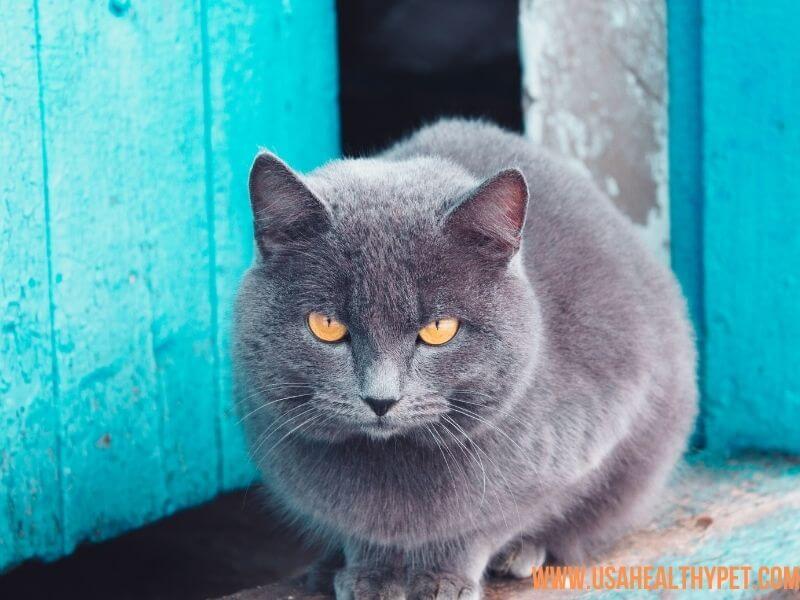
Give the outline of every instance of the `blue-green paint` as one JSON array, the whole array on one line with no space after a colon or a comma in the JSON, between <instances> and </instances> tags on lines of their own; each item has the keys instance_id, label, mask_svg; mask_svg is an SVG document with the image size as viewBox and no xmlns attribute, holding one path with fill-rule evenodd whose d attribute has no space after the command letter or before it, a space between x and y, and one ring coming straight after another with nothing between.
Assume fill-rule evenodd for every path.
<instances>
[{"instance_id":1,"label":"blue-green paint","mask_svg":"<svg viewBox=\"0 0 800 600\"><path fill-rule=\"evenodd\" d=\"M800 452L800 264L800 76L800 46L795 38L800 27L800 10L791 1L670 0L670 159L673 263L687 294L698 331L702 362L702 428L708 449L723 453L751 447Z\"/></svg>"},{"instance_id":2,"label":"blue-green paint","mask_svg":"<svg viewBox=\"0 0 800 600\"><path fill-rule=\"evenodd\" d=\"M55 558L84 540L104 538L249 482L254 477L230 403L230 308L240 275L252 258L252 237L246 186L248 167L259 146L272 147L301 168L310 168L338 153L334 11L333 0L265 2L202 0L193 3L62 3L46 0L23 3L0 0L0 115L4 130L0 140L0 457L0 568L32 556Z\"/></svg>"},{"instance_id":3,"label":"blue-green paint","mask_svg":"<svg viewBox=\"0 0 800 600\"><path fill-rule=\"evenodd\" d=\"M700 52L700 11L699 0L667 0L668 42L668 105L669 139L670 237L671 264L681 283L693 323L698 347L698 376L701 392L703 387L704 347L702 247L702 124L701 119L702 93L702 68ZM703 446L703 407L702 404L693 442L699 446Z\"/></svg>"},{"instance_id":4,"label":"blue-green paint","mask_svg":"<svg viewBox=\"0 0 800 600\"><path fill-rule=\"evenodd\" d=\"M48 234L37 66L37 37L34 5L30 2L3 2L0 9L3 17L0 27L0 121L2 129L0 136L0 491L0 566L13 558L40 554L52 556L62 548L57 392L51 340L51 309L48 267Z\"/></svg>"},{"instance_id":5,"label":"blue-green paint","mask_svg":"<svg viewBox=\"0 0 800 600\"><path fill-rule=\"evenodd\" d=\"M800 27L800 10L792 0L764 2L757 0L704 0L702 48L703 73L704 297L706 332L706 435L709 448L730 449L754 446L800 452L800 239L800 46L796 37Z\"/></svg>"}]
</instances>

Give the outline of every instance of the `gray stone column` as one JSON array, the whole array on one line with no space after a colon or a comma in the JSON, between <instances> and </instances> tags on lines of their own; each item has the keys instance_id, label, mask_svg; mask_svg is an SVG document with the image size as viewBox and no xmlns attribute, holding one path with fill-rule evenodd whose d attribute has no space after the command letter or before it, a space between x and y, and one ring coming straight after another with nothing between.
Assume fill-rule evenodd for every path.
<instances>
[{"instance_id":1,"label":"gray stone column","mask_svg":"<svg viewBox=\"0 0 800 600\"><path fill-rule=\"evenodd\" d=\"M585 168L597 184L638 226L647 242L664 262L669 262L669 217L667 169L666 40L666 9L664 0L521 0L520 29L526 133L531 139L575 160Z\"/></svg>"}]
</instances>

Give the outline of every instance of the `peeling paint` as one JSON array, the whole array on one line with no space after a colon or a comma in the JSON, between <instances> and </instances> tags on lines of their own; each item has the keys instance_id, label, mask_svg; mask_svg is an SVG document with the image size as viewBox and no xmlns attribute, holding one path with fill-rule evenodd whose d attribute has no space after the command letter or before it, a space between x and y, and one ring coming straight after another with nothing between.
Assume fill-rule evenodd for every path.
<instances>
[{"instance_id":1,"label":"peeling paint","mask_svg":"<svg viewBox=\"0 0 800 600\"><path fill-rule=\"evenodd\" d=\"M667 168L666 45L665 4L648 0L610 0L606 2L588 3L581 0L538 0L522 3L520 26L524 95L526 132L530 138L577 162L632 220L648 245L665 262L669 262L669 225Z\"/></svg>"},{"instance_id":2,"label":"peeling paint","mask_svg":"<svg viewBox=\"0 0 800 600\"><path fill-rule=\"evenodd\" d=\"M81 390L91 387L99 383L103 383L108 380L111 379L119 373L124 363L124 359L119 359L110 364L95 368L89 373L80 379L78 385L78 389Z\"/></svg>"}]
</instances>

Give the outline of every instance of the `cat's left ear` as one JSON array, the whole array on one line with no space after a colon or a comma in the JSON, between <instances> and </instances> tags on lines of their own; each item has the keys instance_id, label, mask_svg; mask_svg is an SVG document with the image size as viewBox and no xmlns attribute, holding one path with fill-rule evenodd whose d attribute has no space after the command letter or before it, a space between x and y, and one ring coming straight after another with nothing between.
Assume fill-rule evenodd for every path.
<instances>
[{"instance_id":1,"label":"cat's left ear","mask_svg":"<svg viewBox=\"0 0 800 600\"><path fill-rule=\"evenodd\" d=\"M263 257L268 258L274 251L297 242L307 241L327 230L330 224L328 213L324 205L293 170L276 156L268 152L262 152L256 158L250 172L249 187L253 215L256 240Z\"/></svg>"},{"instance_id":2,"label":"cat's left ear","mask_svg":"<svg viewBox=\"0 0 800 600\"><path fill-rule=\"evenodd\" d=\"M507 169L485 181L448 211L445 217L445 230L460 241L467 243L489 258L506 262L519 250L529 196L528 187L523 174L517 169Z\"/></svg>"}]
</instances>

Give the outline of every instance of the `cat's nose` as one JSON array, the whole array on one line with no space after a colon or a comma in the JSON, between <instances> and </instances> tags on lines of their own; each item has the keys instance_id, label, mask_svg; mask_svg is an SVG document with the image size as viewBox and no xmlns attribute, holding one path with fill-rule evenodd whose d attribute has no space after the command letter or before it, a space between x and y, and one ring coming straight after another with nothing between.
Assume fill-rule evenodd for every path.
<instances>
[{"instance_id":1,"label":"cat's nose","mask_svg":"<svg viewBox=\"0 0 800 600\"><path fill-rule=\"evenodd\" d=\"M362 397L366 404L368 404L375 414L380 417L385 415L397 402L397 399L393 398Z\"/></svg>"}]
</instances>

